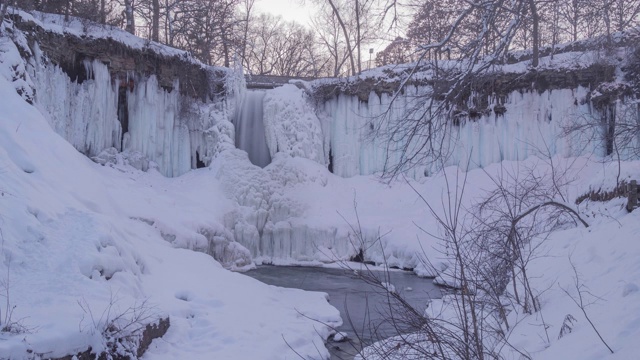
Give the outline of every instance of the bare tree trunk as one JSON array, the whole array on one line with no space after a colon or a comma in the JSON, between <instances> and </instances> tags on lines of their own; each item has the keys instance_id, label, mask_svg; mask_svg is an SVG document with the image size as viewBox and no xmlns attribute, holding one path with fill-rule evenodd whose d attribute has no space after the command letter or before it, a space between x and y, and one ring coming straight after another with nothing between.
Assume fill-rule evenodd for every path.
<instances>
[{"instance_id":1,"label":"bare tree trunk","mask_svg":"<svg viewBox=\"0 0 640 360\"><path fill-rule=\"evenodd\" d=\"M70 15L73 4L73 0L68 0L66 4L65 13L65 22L68 22L69 20Z\"/></svg>"},{"instance_id":2,"label":"bare tree trunk","mask_svg":"<svg viewBox=\"0 0 640 360\"><path fill-rule=\"evenodd\" d=\"M106 1L107 0L100 0L100 21L102 24L106 24L107 20Z\"/></svg>"},{"instance_id":3,"label":"bare tree trunk","mask_svg":"<svg viewBox=\"0 0 640 360\"><path fill-rule=\"evenodd\" d=\"M356 75L356 69L353 54L352 48L346 26L343 20L340 15L338 10L332 0L327 0L332 8L333 12L337 19L343 31L344 36L348 52L351 65L351 71L352 75Z\"/></svg>"},{"instance_id":4,"label":"bare tree trunk","mask_svg":"<svg viewBox=\"0 0 640 360\"><path fill-rule=\"evenodd\" d=\"M356 41L357 51L357 65L358 73L361 73L362 69L361 68L361 32L360 11L360 7L359 0L355 0L356 6L356 13L357 35Z\"/></svg>"},{"instance_id":5,"label":"bare tree trunk","mask_svg":"<svg viewBox=\"0 0 640 360\"><path fill-rule=\"evenodd\" d=\"M532 32L533 50L532 66L537 67L539 63L539 47L540 43L539 34L539 16L535 0L529 0L529 4L532 18L533 26Z\"/></svg>"},{"instance_id":6,"label":"bare tree trunk","mask_svg":"<svg viewBox=\"0 0 640 360\"><path fill-rule=\"evenodd\" d=\"M8 9L8 7L12 5L12 0L3 0L0 2L0 6L2 6L2 9L0 15L0 30L2 25Z\"/></svg>"},{"instance_id":7,"label":"bare tree trunk","mask_svg":"<svg viewBox=\"0 0 640 360\"><path fill-rule=\"evenodd\" d=\"M603 16L605 24L606 30L606 36L607 46L610 46L611 44L611 0L604 0L603 9Z\"/></svg>"},{"instance_id":8,"label":"bare tree trunk","mask_svg":"<svg viewBox=\"0 0 640 360\"><path fill-rule=\"evenodd\" d=\"M170 0L165 0L165 44L167 44L171 46L173 46L173 42L174 34L172 21L171 16L171 10L172 6L170 6L169 1Z\"/></svg>"},{"instance_id":9,"label":"bare tree trunk","mask_svg":"<svg viewBox=\"0 0 640 360\"><path fill-rule=\"evenodd\" d=\"M133 7L132 0L125 0L125 13L126 23L125 30L130 33L135 35L135 26L134 11Z\"/></svg>"},{"instance_id":10,"label":"bare tree trunk","mask_svg":"<svg viewBox=\"0 0 640 360\"><path fill-rule=\"evenodd\" d=\"M159 0L153 0L152 3L152 35L151 39L154 41L159 42L159 38L160 16L160 4Z\"/></svg>"},{"instance_id":11,"label":"bare tree trunk","mask_svg":"<svg viewBox=\"0 0 640 360\"><path fill-rule=\"evenodd\" d=\"M1 12L0 13L0 29L2 25L7 12L8 6L12 5L11 4L11 0L0 0L0 5L2 8Z\"/></svg>"},{"instance_id":12,"label":"bare tree trunk","mask_svg":"<svg viewBox=\"0 0 640 360\"><path fill-rule=\"evenodd\" d=\"M222 40L223 50L224 62L224 66L228 68L230 67L229 42L227 36L227 30L223 28L222 33Z\"/></svg>"},{"instance_id":13,"label":"bare tree trunk","mask_svg":"<svg viewBox=\"0 0 640 360\"><path fill-rule=\"evenodd\" d=\"M246 62L246 67L249 68L249 63L246 58L247 45L248 39L249 28L251 19L251 12L254 6L255 0L245 0L245 7L246 15L244 21L245 21L243 34L243 38L241 46L241 58L244 65Z\"/></svg>"}]
</instances>

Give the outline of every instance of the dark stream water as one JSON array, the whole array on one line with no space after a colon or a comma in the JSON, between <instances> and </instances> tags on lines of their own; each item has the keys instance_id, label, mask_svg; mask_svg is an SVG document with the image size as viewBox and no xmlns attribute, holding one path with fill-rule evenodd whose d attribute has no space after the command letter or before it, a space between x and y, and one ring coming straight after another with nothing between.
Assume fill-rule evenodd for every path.
<instances>
[{"instance_id":1,"label":"dark stream water","mask_svg":"<svg viewBox=\"0 0 640 360\"><path fill-rule=\"evenodd\" d=\"M349 338L344 342L329 341L327 346L331 353L331 360L344 359L352 359L363 346L380 339L390 337L398 334L389 321L385 321L386 315L389 311L389 302L385 291L367 283L351 270L314 267L297 267L261 266L254 270L250 271L245 274L268 284L284 287L296 288L306 290L327 292L330 297L330 303L339 310L343 319L343 325L337 329L347 334ZM377 269L368 273L387 283L391 283L407 302L417 309L424 309L429 298L440 298L440 291L430 279L420 278L410 272L398 271L383 272Z\"/></svg>"}]
</instances>

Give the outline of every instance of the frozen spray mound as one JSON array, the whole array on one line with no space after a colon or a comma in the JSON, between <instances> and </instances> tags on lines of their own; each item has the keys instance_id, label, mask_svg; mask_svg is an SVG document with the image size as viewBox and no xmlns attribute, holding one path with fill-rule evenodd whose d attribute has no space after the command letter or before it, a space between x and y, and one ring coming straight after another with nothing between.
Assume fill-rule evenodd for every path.
<instances>
[{"instance_id":1,"label":"frozen spray mound","mask_svg":"<svg viewBox=\"0 0 640 360\"><path fill-rule=\"evenodd\" d=\"M312 160L323 165L327 163L323 140L322 126L313 106L304 91L291 84L288 84L266 92L264 100L264 120L267 142L272 158L277 153L283 153L293 157L301 157Z\"/></svg>"}]
</instances>

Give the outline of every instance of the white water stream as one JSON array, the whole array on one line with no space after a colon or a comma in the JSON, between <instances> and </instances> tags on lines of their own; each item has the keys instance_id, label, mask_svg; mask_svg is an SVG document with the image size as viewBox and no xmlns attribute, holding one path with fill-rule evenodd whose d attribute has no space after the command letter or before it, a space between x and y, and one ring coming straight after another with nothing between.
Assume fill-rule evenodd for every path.
<instances>
[{"instance_id":1,"label":"white water stream","mask_svg":"<svg viewBox=\"0 0 640 360\"><path fill-rule=\"evenodd\" d=\"M271 162L271 157L267 145L263 120L263 107L265 91L248 91L245 97L240 111L235 120L235 135L236 147L247 152L252 163L263 168Z\"/></svg>"}]
</instances>

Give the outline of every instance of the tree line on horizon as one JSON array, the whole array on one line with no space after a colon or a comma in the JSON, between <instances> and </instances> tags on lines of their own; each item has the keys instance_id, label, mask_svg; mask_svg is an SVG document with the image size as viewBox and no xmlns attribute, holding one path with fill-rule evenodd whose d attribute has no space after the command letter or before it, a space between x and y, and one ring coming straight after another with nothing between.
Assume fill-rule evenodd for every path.
<instances>
[{"instance_id":1,"label":"tree line on horizon","mask_svg":"<svg viewBox=\"0 0 640 360\"><path fill-rule=\"evenodd\" d=\"M507 52L519 49L533 49L535 60L539 48L602 35L610 39L615 32L638 26L640 15L640 0L410 0L402 3L398 0L299 0L301 4L314 6L317 11L309 26L274 15L255 11L258 0L1 0L6 5L82 18L118 27L143 38L188 51L205 64L231 67L235 61L240 61L246 72L255 75L271 75L317 77L333 77L354 75L369 67L418 61L485 56L506 56ZM369 47L382 41L391 42L375 56L373 65Z\"/></svg>"}]
</instances>

